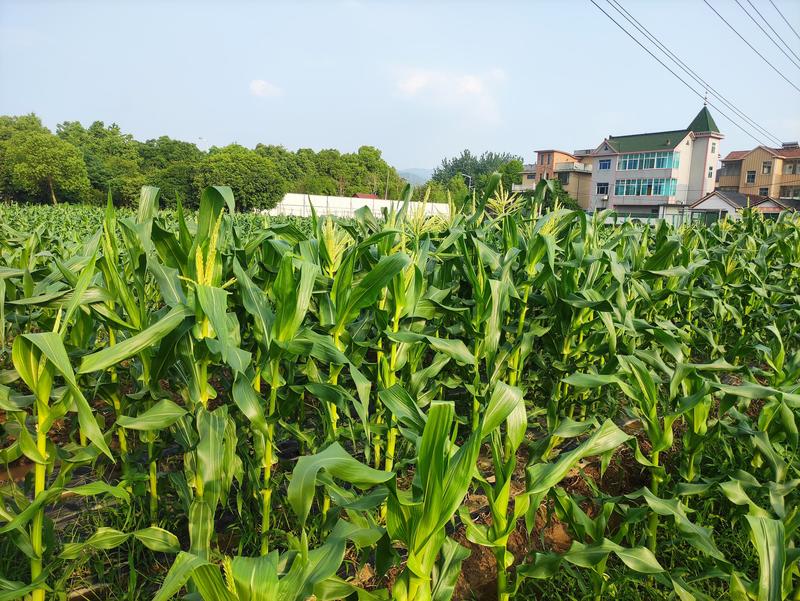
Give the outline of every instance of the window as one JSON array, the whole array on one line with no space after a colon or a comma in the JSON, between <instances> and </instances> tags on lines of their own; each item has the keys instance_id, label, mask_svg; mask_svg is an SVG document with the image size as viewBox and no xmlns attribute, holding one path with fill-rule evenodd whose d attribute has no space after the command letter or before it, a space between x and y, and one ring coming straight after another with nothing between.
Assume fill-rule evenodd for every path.
<instances>
[{"instance_id":1,"label":"window","mask_svg":"<svg viewBox=\"0 0 800 601\"><path fill-rule=\"evenodd\" d=\"M526 174L526 179L531 180L535 180L536 176L535 173L533 174Z\"/></svg>"},{"instance_id":2,"label":"window","mask_svg":"<svg viewBox=\"0 0 800 601\"><path fill-rule=\"evenodd\" d=\"M750 184L755 183L756 172L753 170L746 172L746 183Z\"/></svg>"},{"instance_id":3,"label":"window","mask_svg":"<svg viewBox=\"0 0 800 601\"><path fill-rule=\"evenodd\" d=\"M615 195L620 196L675 196L677 187L677 180L674 178L647 178L643 179L636 179L616 180L615 185Z\"/></svg>"},{"instance_id":4,"label":"window","mask_svg":"<svg viewBox=\"0 0 800 601\"><path fill-rule=\"evenodd\" d=\"M784 174L794 174L795 172L795 164L790 162L785 162L784 165Z\"/></svg>"},{"instance_id":5,"label":"window","mask_svg":"<svg viewBox=\"0 0 800 601\"><path fill-rule=\"evenodd\" d=\"M741 171L741 161L731 161L729 162L723 162L721 168L719 172L720 176L739 176Z\"/></svg>"},{"instance_id":6,"label":"window","mask_svg":"<svg viewBox=\"0 0 800 601\"><path fill-rule=\"evenodd\" d=\"M780 198L789 198L800 199L800 187L796 187L782 186L779 194Z\"/></svg>"},{"instance_id":7,"label":"window","mask_svg":"<svg viewBox=\"0 0 800 601\"><path fill-rule=\"evenodd\" d=\"M557 175L559 180L562 185L567 185L569 182L570 176L569 172L561 172Z\"/></svg>"},{"instance_id":8,"label":"window","mask_svg":"<svg viewBox=\"0 0 800 601\"><path fill-rule=\"evenodd\" d=\"M601 159L603 160L599 160L598 167L599 170L609 170L611 167L611 160L609 159Z\"/></svg>"},{"instance_id":9,"label":"window","mask_svg":"<svg viewBox=\"0 0 800 601\"><path fill-rule=\"evenodd\" d=\"M709 166L708 169L708 178L712 178L713 176L713 166Z\"/></svg>"},{"instance_id":10,"label":"window","mask_svg":"<svg viewBox=\"0 0 800 601\"><path fill-rule=\"evenodd\" d=\"M716 154L716 142L712 142L711 147L711 152L712 154Z\"/></svg>"},{"instance_id":11,"label":"window","mask_svg":"<svg viewBox=\"0 0 800 601\"><path fill-rule=\"evenodd\" d=\"M759 196L767 196L769 195L769 191L768 187L760 187L758 192Z\"/></svg>"},{"instance_id":12,"label":"window","mask_svg":"<svg viewBox=\"0 0 800 601\"><path fill-rule=\"evenodd\" d=\"M596 194L601 195L607 195L609 190L609 184L607 183L596 183Z\"/></svg>"},{"instance_id":13,"label":"window","mask_svg":"<svg viewBox=\"0 0 800 601\"><path fill-rule=\"evenodd\" d=\"M766 174L767 175L771 174L772 166L772 161L764 161L762 164L762 174Z\"/></svg>"},{"instance_id":14,"label":"window","mask_svg":"<svg viewBox=\"0 0 800 601\"><path fill-rule=\"evenodd\" d=\"M669 169L678 168L679 164L679 153L675 152L648 152L644 153L619 155L617 169L622 170L651 169Z\"/></svg>"},{"instance_id":15,"label":"window","mask_svg":"<svg viewBox=\"0 0 800 601\"><path fill-rule=\"evenodd\" d=\"M639 155L633 154L627 154L625 155L621 155L618 161L617 170L634 170L639 168Z\"/></svg>"}]
</instances>

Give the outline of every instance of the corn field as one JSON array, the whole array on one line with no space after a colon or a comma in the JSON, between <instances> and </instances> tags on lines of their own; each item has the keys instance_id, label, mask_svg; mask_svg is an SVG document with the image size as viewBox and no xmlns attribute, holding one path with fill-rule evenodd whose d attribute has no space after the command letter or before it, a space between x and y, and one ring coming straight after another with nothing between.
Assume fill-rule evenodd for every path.
<instances>
[{"instance_id":1,"label":"corn field","mask_svg":"<svg viewBox=\"0 0 800 601\"><path fill-rule=\"evenodd\" d=\"M800 600L798 417L800 402L800 219L787 214L774 221L746 212L741 220L698 226L606 225L607 213L543 209L553 189L542 181L531 200L503 193L496 175L485 197L454 200L449 219L412 214L401 204L379 220L365 210L349 221L323 217L281 222L237 215L230 188L206 188L195 212L159 213L159 190L144 187L137 211L59 207L47 209L0 208L0 599L130 599L232 601L527 599Z\"/></svg>"}]
</instances>

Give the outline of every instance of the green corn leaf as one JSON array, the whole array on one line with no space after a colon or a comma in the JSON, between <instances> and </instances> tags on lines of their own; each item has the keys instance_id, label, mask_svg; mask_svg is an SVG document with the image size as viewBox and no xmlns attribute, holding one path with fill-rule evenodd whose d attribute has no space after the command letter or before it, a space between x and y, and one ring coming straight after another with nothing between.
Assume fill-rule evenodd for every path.
<instances>
[{"instance_id":1,"label":"green corn leaf","mask_svg":"<svg viewBox=\"0 0 800 601\"><path fill-rule=\"evenodd\" d=\"M152 325L133 336L95 353L83 357L79 368L78 373L88 373L103 370L119 363L154 345L167 335L188 317L193 316L194 312L188 307L181 305L173 308L162 318Z\"/></svg>"},{"instance_id":2,"label":"green corn leaf","mask_svg":"<svg viewBox=\"0 0 800 601\"><path fill-rule=\"evenodd\" d=\"M122 427L127 429L143 431L154 431L164 429L170 426L188 412L169 399L162 399L149 409L140 414L135 417L121 416L117 419L117 424Z\"/></svg>"},{"instance_id":3,"label":"green corn leaf","mask_svg":"<svg viewBox=\"0 0 800 601\"><path fill-rule=\"evenodd\" d=\"M113 461L113 456L105 441L94 415L87 401L78 387L70 362L61 338L55 332L46 332L23 335L26 339L35 345L66 381L70 389L72 398L77 409L80 427L85 436Z\"/></svg>"},{"instance_id":4,"label":"green corn leaf","mask_svg":"<svg viewBox=\"0 0 800 601\"><path fill-rule=\"evenodd\" d=\"M786 548L784 527L782 521L764 517L747 515L746 518L750 526L751 538L759 557L759 572L758 601L781 601L783 597L783 586L784 570L786 563Z\"/></svg>"},{"instance_id":5,"label":"green corn leaf","mask_svg":"<svg viewBox=\"0 0 800 601\"><path fill-rule=\"evenodd\" d=\"M526 491L532 494L541 494L546 492L561 481L574 466L579 461L586 457L600 455L607 452L612 451L631 438L621 430L610 420L606 420L589 438L575 449L561 456L555 463L543 464L536 464L527 468L527 473L529 484Z\"/></svg>"},{"instance_id":6,"label":"green corn leaf","mask_svg":"<svg viewBox=\"0 0 800 601\"><path fill-rule=\"evenodd\" d=\"M251 378L242 373L238 373L235 380L232 391L233 400L255 429L267 437L268 430L263 408L264 401L256 392L253 388L251 382Z\"/></svg>"},{"instance_id":7,"label":"green corn leaf","mask_svg":"<svg viewBox=\"0 0 800 601\"><path fill-rule=\"evenodd\" d=\"M381 258L371 271L360 281L350 293L345 306L341 308L337 303L337 330L342 331L345 325L357 316L362 309L373 304L384 289L394 277L410 263L411 259L405 253L396 253Z\"/></svg>"},{"instance_id":8,"label":"green corn leaf","mask_svg":"<svg viewBox=\"0 0 800 601\"><path fill-rule=\"evenodd\" d=\"M348 482L354 486L363 489L386 482L394 477L394 473L377 470L364 465L352 457L338 443L334 443L323 451L314 455L301 456L292 473L292 477L287 491L288 501L303 526L309 514L314 495L318 473L323 470L332 477Z\"/></svg>"},{"instance_id":9,"label":"green corn leaf","mask_svg":"<svg viewBox=\"0 0 800 601\"><path fill-rule=\"evenodd\" d=\"M405 389L398 383L387 389L379 391L378 395L381 401L389 410L397 421L402 424L413 429L416 433L422 433L426 422L426 418L415 402Z\"/></svg>"},{"instance_id":10,"label":"green corn leaf","mask_svg":"<svg viewBox=\"0 0 800 601\"><path fill-rule=\"evenodd\" d=\"M449 537L445 539L441 552L441 557L432 575L432 580L431 601L449 601L452 597L455 590L456 581L461 573L461 567L464 560L470 556L470 550L461 545Z\"/></svg>"},{"instance_id":11,"label":"green corn leaf","mask_svg":"<svg viewBox=\"0 0 800 601\"><path fill-rule=\"evenodd\" d=\"M98 550L106 550L116 548L127 540L131 535L112 528L104 527L100 527L83 543L66 543L60 555L62 559L72 560L76 559L88 548Z\"/></svg>"},{"instance_id":12,"label":"green corn leaf","mask_svg":"<svg viewBox=\"0 0 800 601\"><path fill-rule=\"evenodd\" d=\"M146 547L153 551L163 553L177 553L180 549L180 544L177 537L168 531L158 527L152 526L147 528L142 529L132 532L133 536Z\"/></svg>"}]
</instances>

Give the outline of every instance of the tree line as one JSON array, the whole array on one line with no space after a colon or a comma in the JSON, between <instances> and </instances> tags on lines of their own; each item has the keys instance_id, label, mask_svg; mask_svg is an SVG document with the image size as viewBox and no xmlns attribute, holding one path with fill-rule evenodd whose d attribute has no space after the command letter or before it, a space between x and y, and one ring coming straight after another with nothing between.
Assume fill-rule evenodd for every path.
<instances>
[{"instance_id":1,"label":"tree line","mask_svg":"<svg viewBox=\"0 0 800 601\"><path fill-rule=\"evenodd\" d=\"M271 208L288 192L350 196L356 193L369 193L398 198L406 183L381 156L381 151L371 146L361 146L356 153L342 153L331 148L319 152L304 147L294 152L280 146L259 144L252 150L237 143L202 151L196 144L164 136L142 142L122 131L118 125L96 121L87 127L76 121L67 121L59 124L53 134L35 114L20 116L0 116L0 193L3 197L23 202L74 202L105 203L109 190L116 205L135 203L142 185L155 185L161 189L163 201L172 202L177 198L190 207L205 186L217 184L230 185L243 208Z\"/></svg>"},{"instance_id":2,"label":"tree line","mask_svg":"<svg viewBox=\"0 0 800 601\"><path fill-rule=\"evenodd\" d=\"M258 144L252 149L236 144L202 150L196 144L163 136L141 142L116 125L97 121L85 128L79 121L66 121L57 125L55 132L45 127L38 116L31 114L19 116L0 116L0 198L24 202L105 203L109 191L116 205L134 204L143 185L159 186L166 204L178 200L191 207L207 185L229 185L242 208L271 208L288 192L345 196L361 193L375 194L380 197L399 198L407 182L382 158L380 149L363 145L355 153L343 153L335 149L313 150L305 147L292 152L281 146ZM450 196L460 198L471 190L480 194L493 171L501 172L506 190L521 178L522 158L511 154L487 152L477 156L466 149L457 157L444 159L428 183L415 189L413 199L447 203Z\"/></svg>"}]
</instances>

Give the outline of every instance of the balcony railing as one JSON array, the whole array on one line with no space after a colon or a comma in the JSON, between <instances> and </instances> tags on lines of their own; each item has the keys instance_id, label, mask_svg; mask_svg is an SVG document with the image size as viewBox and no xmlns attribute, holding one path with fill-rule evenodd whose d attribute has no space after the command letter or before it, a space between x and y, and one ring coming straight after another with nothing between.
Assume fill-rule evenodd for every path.
<instances>
[{"instance_id":1,"label":"balcony railing","mask_svg":"<svg viewBox=\"0 0 800 601\"><path fill-rule=\"evenodd\" d=\"M592 172L592 164L587 164L575 162L559 162L554 165L554 172L566 172L570 171L581 172Z\"/></svg>"}]
</instances>

